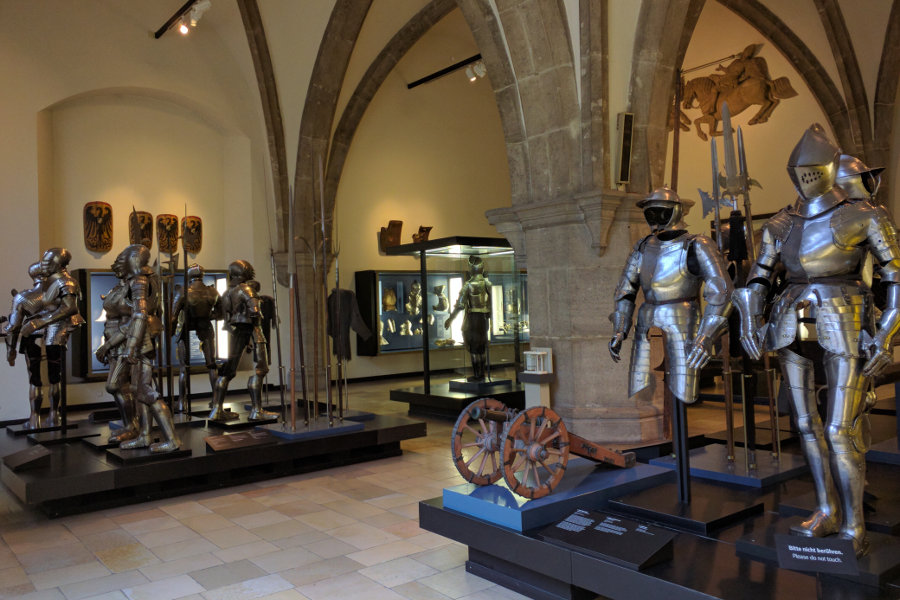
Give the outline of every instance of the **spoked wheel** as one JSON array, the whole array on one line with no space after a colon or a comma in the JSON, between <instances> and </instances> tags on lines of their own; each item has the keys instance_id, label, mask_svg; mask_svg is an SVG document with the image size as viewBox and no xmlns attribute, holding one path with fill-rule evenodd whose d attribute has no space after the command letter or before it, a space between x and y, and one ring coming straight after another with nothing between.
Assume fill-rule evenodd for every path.
<instances>
[{"instance_id":1,"label":"spoked wheel","mask_svg":"<svg viewBox=\"0 0 900 600\"><path fill-rule=\"evenodd\" d=\"M487 411L507 411L506 406L500 401L490 398L483 398L472 403L465 408L457 419L451 439L451 451L455 466L466 481L481 486L492 484L502 477L500 453L503 442L503 423L483 418L478 414Z\"/></svg>"},{"instance_id":2,"label":"spoked wheel","mask_svg":"<svg viewBox=\"0 0 900 600\"><path fill-rule=\"evenodd\" d=\"M503 468L505 481L510 489L521 496L531 499L544 497L553 491L565 473L569 450L569 436L561 418L551 409L544 407L533 407L518 415L511 425L503 447Z\"/></svg>"}]
</instances>

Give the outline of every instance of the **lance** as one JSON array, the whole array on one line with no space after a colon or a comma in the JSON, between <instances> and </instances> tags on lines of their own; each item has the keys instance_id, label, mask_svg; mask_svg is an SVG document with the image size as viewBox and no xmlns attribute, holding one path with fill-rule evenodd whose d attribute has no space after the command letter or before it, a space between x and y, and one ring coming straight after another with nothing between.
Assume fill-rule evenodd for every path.
<instances>
[{"instance_id":1,"label":"lance","mask_svg":"<svg viewBox=\"0 0 900 600\"><path fill-rule=\"evenodd\" d=\"M284 372L281 344L280 327L281 323L278 305L277 280L274 247L270 244L270 262L273 286L273 301L276 347L276 352L278 364L278 372L281 412L282 422L283 424L286 414Z\"/></svg>"},{"instance_id":2,"label":"lance","mask_svg":"<svg viewBox=\"0 0 900 600\"><path fill-rule=\"evenodd\" d=\"M725 333L721 341L721 350L723 366L723 395L725 407L726 433L726 452L728 461L733 462L735 457L734 448L733 385L733 372L731 366L730 339L730 327ZM721 198L719 184L719 173L717 147L715 138L711 138L712 179L713 200L714 208L714 220L716 231L716 243L720 254L724 256L724 246L721 227L720 206Z\"/></svg>"},{"instance_id":3,"label":"lance","mask_svg":"<svg viewBox=\"0 0 900 600\"><path fill-rule=\"evenodd\" d=\"M320 219L322 243L321 255L322 261L322 275L321 280L322 288L323 308L327 314L327 275L328 271L327 262L327 240L325 216L323 172L322 158L320 154L318 162L320 212ZM327 328L325 328L323 342L325 385L326 415L330 426L333 425L331 379L331 353Z\"/></svg>"},{"instance_id":4,"label":"lance","mask_svg":"<svg viewBox=\"0 0 900 600\"><path fill-rule=\"evenodd\" d=\"M304 425L309 426L309 410L307 397L306 378L303 347L302 324L299 297L297 287L297 272L294 236L294 191L289 189L289 236L288 251L289 288L290 364L291 430L296 432L296 379L295 366L297 361L295 351L299 348L300 373L303 398L304 414Z\"/></svg>"},{"instance_id":5,"label":"lance","mask_svg":"<svg viewBox=\"0 0 900 600\"><path fill-rule=\"evenodd\" d=\"M191 395L190 343L190 332L183 326L182 331L183 362L185 402L189 420L192 412ZM182 226L182 231L183 271L183 289L182 293L184 301L182 309L185 313L189 310L188 299L188 288L189 284L188 269L188 252L186 247L185 232L187 213L187 208L185 203L184 214L185 212L185 219ZM187 315L184 313L184 325L187 326ZM215 386L213 385L211 391L215 393Z\"/></svg>"},{"instance_id":6,"label":"lance","mask_svg":"<svg viewBox=\"0 0 900 600\"><path fill-rule=\"evenodd\" d=\"M747 227L750 237L748 241L748 255L751 261L756 261L756 253L753 235L752 216L749 190L750 186L750 180L748 172L742 132L740 126L737 131L737 139L740 176L740 184L743 195ZM763 358L766 380L770 419L772 430L772 457L777 459L781 456L780 430L778 414L776 403L776 371L771 365L769 353L764 353Z\"/></svg>"}]
</instances>

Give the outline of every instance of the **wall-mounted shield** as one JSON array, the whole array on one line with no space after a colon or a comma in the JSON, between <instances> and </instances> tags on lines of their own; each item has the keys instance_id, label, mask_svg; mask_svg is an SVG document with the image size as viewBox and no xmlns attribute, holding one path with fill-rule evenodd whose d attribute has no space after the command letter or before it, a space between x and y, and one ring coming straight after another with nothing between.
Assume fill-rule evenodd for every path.
<instances>
[{"instance_id":1,"label":"wall-mounted shield","mask_svg":"<svg viewBox=\"0 0 900 600\"><path fill-rule=\"evenodd\" d=\"M113 231L112 208L109 203L98 201L86 202L84 207L83 218L84 239L86 248L94 252L104 253L111 251L113 240Z\"/></svg>"},{"instance_id":2,"label":"wall-mounted shield","mask_svg":"<svg viewBox=\"0 0 900 600\"><path fill-rule=\"evenodd\" d=\"M199 253L202 247L202 221L200 217L194 216L187 216L182 219L182 233L184 250L189 253L194 254Z\"/></svg>"},{"instance_id":3,"label":"wall-mounted shield","mask_svg":"<svg viewBox=\"0 0 900 600\"><path fill-rule=\"evenodd\" d=\"M156 217L157 240L159 244L159 249L161 253L172 254L177 250L178 242L178 217L173 214L161 214Z\"/></svg>"},{"instance_id":4,"label":"wall-mounted shield","mask_svg":"<svg viewBox=\"0 0 900 600\"><path fill-rule=\"evenodd\" d=\"M129 217L129 244L141 244L145 246L149 249L152 249L153 243L153 218L151 213L144 211L137 211L133 210Z\"/></svg>"}]
</instances>

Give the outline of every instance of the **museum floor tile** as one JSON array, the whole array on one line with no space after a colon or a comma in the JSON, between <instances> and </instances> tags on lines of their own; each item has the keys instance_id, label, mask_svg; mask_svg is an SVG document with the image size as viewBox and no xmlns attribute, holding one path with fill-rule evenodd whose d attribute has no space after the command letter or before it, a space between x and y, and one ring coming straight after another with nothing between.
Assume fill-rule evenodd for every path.
<instances>
[{"instance_id":1,"label":"museum floor tile","mask_svg":"<svg viewBox=\"0 0 900 600\"><path fill-rule=\"evenodd\" d=\"M427 419L427 437L402 441L403 456L321 471L52 520L20 503L6 488L0 489L0 597L31 600L118 599L146 600L341 599L501 600L525 597L465 572L466 547L418 528L418 501L439 496L444 488L463 482L449 459L450 422ZM385 414L405 414L407 405L388 400L388 390L408 382L392 381L351 385L350 408ZM690 407L691 433L721 430L725 425L720 405Z\"/></svg>"}]
</instances>

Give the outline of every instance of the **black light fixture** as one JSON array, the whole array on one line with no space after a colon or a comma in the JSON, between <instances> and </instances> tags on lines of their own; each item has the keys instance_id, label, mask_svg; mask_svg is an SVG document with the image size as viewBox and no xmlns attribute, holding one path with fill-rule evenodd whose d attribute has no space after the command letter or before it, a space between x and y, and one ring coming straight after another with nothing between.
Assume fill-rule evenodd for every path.
<instances>
[{"instance_id":1,"label":"black light fixture","mask_svg":"<svg viewBox=\"0 0 900 600\"><path fill-rule=\"evenodd\" d=\"M211 6L211 0L189 0L180 8L153 34L155 39L161 38L166 32L177 24L178 31L183 35L187 35L192 27L196 27L198 22L202 16Z\"/></svg>"},{"instance_id":2,"label":"black light fixture","mask_svg":"<svg viewBox=\"0 0 900 600\"><path fill-rule=\"evenodd\" d=\"M408 84L406 88L410 89L444 76L477 62L482 58L481 54L477 54L473 56L458 62ZM478 74L478 70L473 70L472 73L480 77L484 74ZM481 64L481 70L486 73L482 62ZM471 78L467 68L467 76Z\"/></svg>"}]
</instances>

